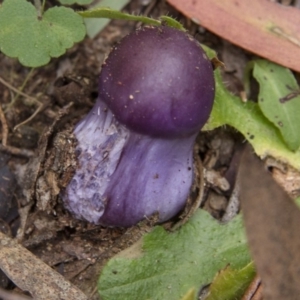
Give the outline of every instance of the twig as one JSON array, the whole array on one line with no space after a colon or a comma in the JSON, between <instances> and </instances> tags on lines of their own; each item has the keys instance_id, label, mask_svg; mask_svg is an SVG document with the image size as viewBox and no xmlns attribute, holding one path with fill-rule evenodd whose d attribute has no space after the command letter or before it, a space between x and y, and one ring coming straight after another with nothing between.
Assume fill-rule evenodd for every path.
<instances>
[{"instance_id":1,"label":"twig","mask_svg":"<svg viewBox=\"0 0 300 300\"><path fill-rule=\"evenodd\" d=\"M90 292L89 299L93 299L91 298L96 294L98 290L98 286L95 286L91 293Z\"/></svg>"},{"instance_id":2,"label":"twig","mask_svg":"<svg viewBox=\"0 0 300 300\"><path fill-rule=\"evenodd\" d=\"M42 103L35 98L28 95L14 87L10 84L7 82L0 76L0 83L1 83L8 88L18 94L21 95L26 98L38 104L40 104Z\"/></svg>"},{"instance_id":3,"label":"twig","mask_svg":"<svg viewBox=\"0 0 300 300\"><path fill-rule=\"evenodd\" d=\"M21 86L18 90L22 92L24 89L28 81L32 75L32 74L35 69L33 68L32 68L27 75ZM15 95L11 102L8 106L7 109L8 109L14 105L14 104L17 100L19 98L20 94L16 94L18 95Z\"/></svg>"},{"instance_id":4,"label":"twig","mask_svg":"<svg viewBox=\"0 0 300 300\"><path fill-rule=\"evenodd\" d=\"M3 146L5 145L0 144L0 152L4 152L9 153L13 155L18 156L29 158L33 157L34 156L34 152L30 150L25 149L21 149L11 146L7 146L9 145Z\"/></svg>"},{"instance_id":5,"label":"twig","mask_svg":"<svg viewBox=\"0 0 300 300\"><path fill-rule=\"evenodd\" d=\"M31 116L25 120L14 127L13 131L15 131L21 126L26 124L32 120L43 108L45 108L46 105L44 104L40 104L39 106Z\"/></svg>"},{"instance_id":6,"label":"twig","mask_svg":"<svg viewBox=\"0 0 300 300\"><path fill-rule=\"evenodd\" d=\"M0 119L2 127L2 144L3 146L7 146L8 131L8 127L4 113L0 104Z\"/></svg>"},{"instance_id":7,"label":"twig","mask_svg":"<svg viewBox=\"0 0 300 300\"><path fill-rule=\"evenodd\" d=\"M0 298L6 300L29 300L33 298L23 295L12 292L10 292L1 288L0 289Z\"/></svg>"},{"instance_id":8,"label":"twig","mask_svg":"<svg viewBox=\"0 0 300 300\"><path fill-rule=\"evenodd\" d=\"M262 299L261 296L262 296L261 293L262 292L261 287L261 280L259 276L257 274L250 284L247 289L245 293L242 298L242 300L247 300Z\"/></svg>"}]
</instances>

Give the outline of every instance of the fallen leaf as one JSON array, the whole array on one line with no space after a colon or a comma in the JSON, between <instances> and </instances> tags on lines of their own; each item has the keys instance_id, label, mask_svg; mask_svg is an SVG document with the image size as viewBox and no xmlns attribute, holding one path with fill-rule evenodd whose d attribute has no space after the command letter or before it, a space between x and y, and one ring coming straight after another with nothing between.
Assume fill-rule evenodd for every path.
<instances>
[{"instance_id":1,"label":"fallen leaf","mask_svg":"<svg viewBox=\"0 0 300 300\"><path fill-rule=\"evenodd\" d=\"M251 149L247 148L242 159L239 174L241 193L241 199L242 209L249 245L258 274L262 280L264 300L288 299L290 300L299 299L300 291L300 250L300 235L299 231L300 225L300 212L297 206L277 184L273 180L270 173L265 170L261 161L254 156Z\"/></svg>"},{"instance_id":2,"label":"fallen leaf","mask_svg":"<svg viewBox=\"0 0 300 300\"><path fill-rule=\"evenodd\" d=\"M225 39L247 50L299 72L300 68L299 52L300 50L300 33L299 28L300 10L295 8L280 5L271 1L263 0L228 0L224 1L216 0L212 0L208 1L204 0L184 0L167 0L170 4L197 23Z\"/></svg>"},{"instance_id":3,"label":"fallen leaf","mask_svg":"<svg viewBox=\"0 0 300 300\"><path fill-rule=\"evenodd\" d=\"M17 241L8 237L4 234L0 232L0 269L22 290L30 292L34 299L45 300L69 299L84 300L88 299L84 293L74 286L62 276L35 256L24 247L17 243Z\"/></svg>"}]
</instances>

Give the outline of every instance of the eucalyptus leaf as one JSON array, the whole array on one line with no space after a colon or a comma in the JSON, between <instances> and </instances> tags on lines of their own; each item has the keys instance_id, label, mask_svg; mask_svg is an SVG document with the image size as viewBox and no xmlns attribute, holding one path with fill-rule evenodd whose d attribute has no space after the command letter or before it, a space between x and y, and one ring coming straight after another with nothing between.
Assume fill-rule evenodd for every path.
<instances>
[{"instance_id":1,"label":"eucalyptus leaf","mask_svg":"<svg viewBox=\"0 0 300 300\"><path fill-rule=\"evenodd\" d=\"M271 173L266 170L263 162L254 155L252 149L248 146L244 151L239 169L240 196L245 228L249 242L249 246L258 273L263 283L263 299L299 299L300 291L300 269L299 267L300 255L299 249L300 245L299 230L300 224L300 212L296 204L292 201L288 195L274 180Z\"/></svg>"},{"instance_id":2,"label":"eucalyptus leaf","mask_svg":"<svg viewBox=\"0 0 300 300\"><path fill-rule=\"evenodd\" d=\"M153 231L143 237L142 246L135 255L136 258L128 258L128 250L124 256L119 255L108 262L104 268L99 280L99 290L102 300L136 299L143 300L149 299L156 300L179 300L195 289L199 291L202 286L211 282L218 271L224 268L229 264L233 268L242 268L250 262L250 258L244 233L241 217L239 216L229 223L224 225L220 224L205 211L199 210L190 220L177 231L172 233L166 231L160 226L155 227Z\"/></svg>"}]
</instances>

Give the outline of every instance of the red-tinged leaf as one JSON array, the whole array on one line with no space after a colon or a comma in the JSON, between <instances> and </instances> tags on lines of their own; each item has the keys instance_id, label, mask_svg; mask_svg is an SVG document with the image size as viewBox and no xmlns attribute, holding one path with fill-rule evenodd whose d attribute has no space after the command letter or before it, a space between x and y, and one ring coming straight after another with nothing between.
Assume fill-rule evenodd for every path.
<instances>
[{"instance_id":1,"label":"red-tinged leaf","mask_svg":"<svg viewBox=\"0 0 300 300\"><path fill-rule=\"evenodd\" d=\"M218 35L241 47L277 63L300 72L300 62L299 58L300 48L300 32L299 28L300 10L291 7L287 7L267 0L228 0L224 1L216 0L184 0L167 0L170 4L194 21Z\"/></svg>"}]
</instances>

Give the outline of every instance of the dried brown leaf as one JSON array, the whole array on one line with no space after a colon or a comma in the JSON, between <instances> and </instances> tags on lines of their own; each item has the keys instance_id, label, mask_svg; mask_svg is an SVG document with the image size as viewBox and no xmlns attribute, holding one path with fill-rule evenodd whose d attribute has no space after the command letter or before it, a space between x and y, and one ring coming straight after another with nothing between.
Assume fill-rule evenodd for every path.
<instances>
[{"instance_id":1,"label":"dried brown leaf","mask_svg":"<svg viewBox=\"0 0 300 300\"><path fill-rule=\"evenodd\" d=\"M275 182L270 175L265 169L262 162L252 154L250 148L247 148L242 159L239 174L241 193L242 209L250 248L259 275L262 279L264 295L265 300L287 299L291 300L295 299L299 299L300 291L300 250L300 212L297 206Z\"/></svg>"},{"instance_id":2,"label":"dried brown leaf","mask_svg":"<svg viewBox=\"0 0 300 300\"><path fill-rule=\"evenodd\" d=\"M0 232L0 267L13 282L20 288L25 291L29 291L32 296L36 299L42 300L45 299L49 300L66 299L87 300L86 295L68 281L61 275L44 263L25 248L18 244L15 240L8 237L4 234Z\"/></svg>"}]
</instances>

